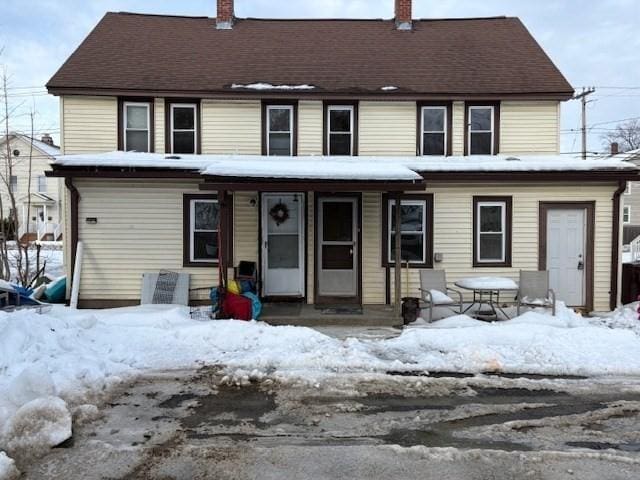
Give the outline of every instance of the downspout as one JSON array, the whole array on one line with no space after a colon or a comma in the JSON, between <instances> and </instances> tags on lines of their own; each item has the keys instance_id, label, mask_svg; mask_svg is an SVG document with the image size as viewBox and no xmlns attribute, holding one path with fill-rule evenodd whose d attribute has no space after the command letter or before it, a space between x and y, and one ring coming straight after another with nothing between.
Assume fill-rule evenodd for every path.
<instances>
[{"instance_id":1,"label":"downspout","mask_svg":"<svg viewBox=\"0 0 640 480\"><path fill-rule=\"evenodd\" d=\"M626 189L626 181L619 181L618 186L613 195L613 221L612 244L611 271L610 302L610 310L614 310L617 306L618 290L618 283L620 267L619 256L620 224L620 199L622 194Z\"/></svg>"},{"instance_id":2,"label":"downspout","mask_svg":"<svg viewBox=\"0 0 640 480\"><path fill-rule=\"evenodd\" d=\"M71 243L70 276L68 280L69 281L73 278L74 268L78 243L78 224L79 206L80 196L78 191L74 184L71 177L65 177L65 187L70 191L71 203L70 207L71 213L70 223L71 235Z\"/></svg>"}]
</instances>

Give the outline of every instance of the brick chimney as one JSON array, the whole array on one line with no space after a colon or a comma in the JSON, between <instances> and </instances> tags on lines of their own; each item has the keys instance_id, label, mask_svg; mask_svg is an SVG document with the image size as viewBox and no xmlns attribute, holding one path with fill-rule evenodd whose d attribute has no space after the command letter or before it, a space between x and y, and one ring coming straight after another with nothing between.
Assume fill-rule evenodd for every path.
<instances>
[{"instance_id":1,"label":"brick chimney","mask_svg":"<svg viewBox=\"0 0 640 480\"><path fill-rule=\"evenodd\" d=\"M395 0L395 18L396 28L399 30L412 30L412 0Z\"/></svg>"},{"instance_id":2,"label":"brick chimney","mask_svg":"<svg viewBox=\"0 0 640 480\"><path fill-rule=\"evenodd\" d=\"M47 133L44 133L41 138L41 142L42 142L50 146L54 146L54 142L51 136Z\"/></svg>"},{"instance_id":3,"label":"brick chimney","mask_svg":"<svg viewBox=\"0 0 640 480\"><path fill-rule=\"evenodd\" d=\"M617 142L613 142L610 146L610 151L611 155L617 155L619 152L619 145Z\"/></svg>"},{"instance_id":4,"label":"brick chimney","mask_svg":"<svg viewBox=\"0 0 640 480\"><path fill-rule=\"evenodd\" d=\"M217 5L216 28L219 29L232 29L235 16L234 15L234 0L217 0Z\"/></svg>"}]
</instances>

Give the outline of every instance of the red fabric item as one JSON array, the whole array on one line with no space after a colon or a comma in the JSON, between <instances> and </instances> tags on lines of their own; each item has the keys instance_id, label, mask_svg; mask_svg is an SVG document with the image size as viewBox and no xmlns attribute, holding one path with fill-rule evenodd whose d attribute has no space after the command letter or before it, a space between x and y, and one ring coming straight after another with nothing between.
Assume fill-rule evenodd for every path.
<instances>
[{"instance_id":1,"label":"red fabric item","mask_svg":"<svg viewBox=\"0 0 640 480\"><path fill-rule=\"evenodd\" d=\"M226 292L223 302L223 309L225 316L234 319L248 321L252 319L252 309L251 300L243 296Z\"/></svg>"}]
</instances>

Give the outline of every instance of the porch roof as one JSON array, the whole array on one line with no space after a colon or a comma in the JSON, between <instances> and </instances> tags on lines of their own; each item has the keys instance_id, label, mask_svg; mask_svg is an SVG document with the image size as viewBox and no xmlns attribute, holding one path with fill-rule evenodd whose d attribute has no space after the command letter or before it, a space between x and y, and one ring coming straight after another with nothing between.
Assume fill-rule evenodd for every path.
<instances>
[{"instance_id":1,"label":"porch roof","mask_svg":"<svg viewBox=\"0 0 640 480\"><path fill-rule=\"evenodd\" d=\"M204 178L206 182L221 185L292 183L299 189L314 184L320 185L339 184L371 184L393 188L419 186L432 179L478 179L502 175L506 178L526 178L542 181L554 177L567 179L572 178L570 174L579 175L581 179L606 180L614 177L625 178L634 178L640 174L640 169L633 163L614 158L581 159L573 156L557 155L542 155L446 156L423 157L417 156L361 156L351 157L317 156L278 157L259 155L196 155L126 152L117 152L60 156L51 162L56 176L84 176L91 172L113 173L120 177L134 176L143 171L149 176L162 172L165 178L187 174L196 178Z\"/></svg>"}]
</instances>

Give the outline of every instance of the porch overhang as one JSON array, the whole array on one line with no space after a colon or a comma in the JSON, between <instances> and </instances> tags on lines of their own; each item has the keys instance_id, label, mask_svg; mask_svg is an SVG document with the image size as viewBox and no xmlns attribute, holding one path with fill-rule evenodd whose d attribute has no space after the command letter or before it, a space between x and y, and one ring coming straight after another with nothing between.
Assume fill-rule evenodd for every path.
<instances>
[{"instance_id":1,"label":"porch overhang","mask_svg":"<svg viewBox=\"0 0 640 480\"><path fill-rule=\"evenodd\" d=\"M205 191L250 191L273 192L355 192L365 191L386 192L419 191L423 191L426 186L424 180L351 180L343 179L339 180L303 179L295 178L261 179L251 179L232 177L205 176L205 181L199 185L199 189Z\"/></svg>"}]
</instances>

